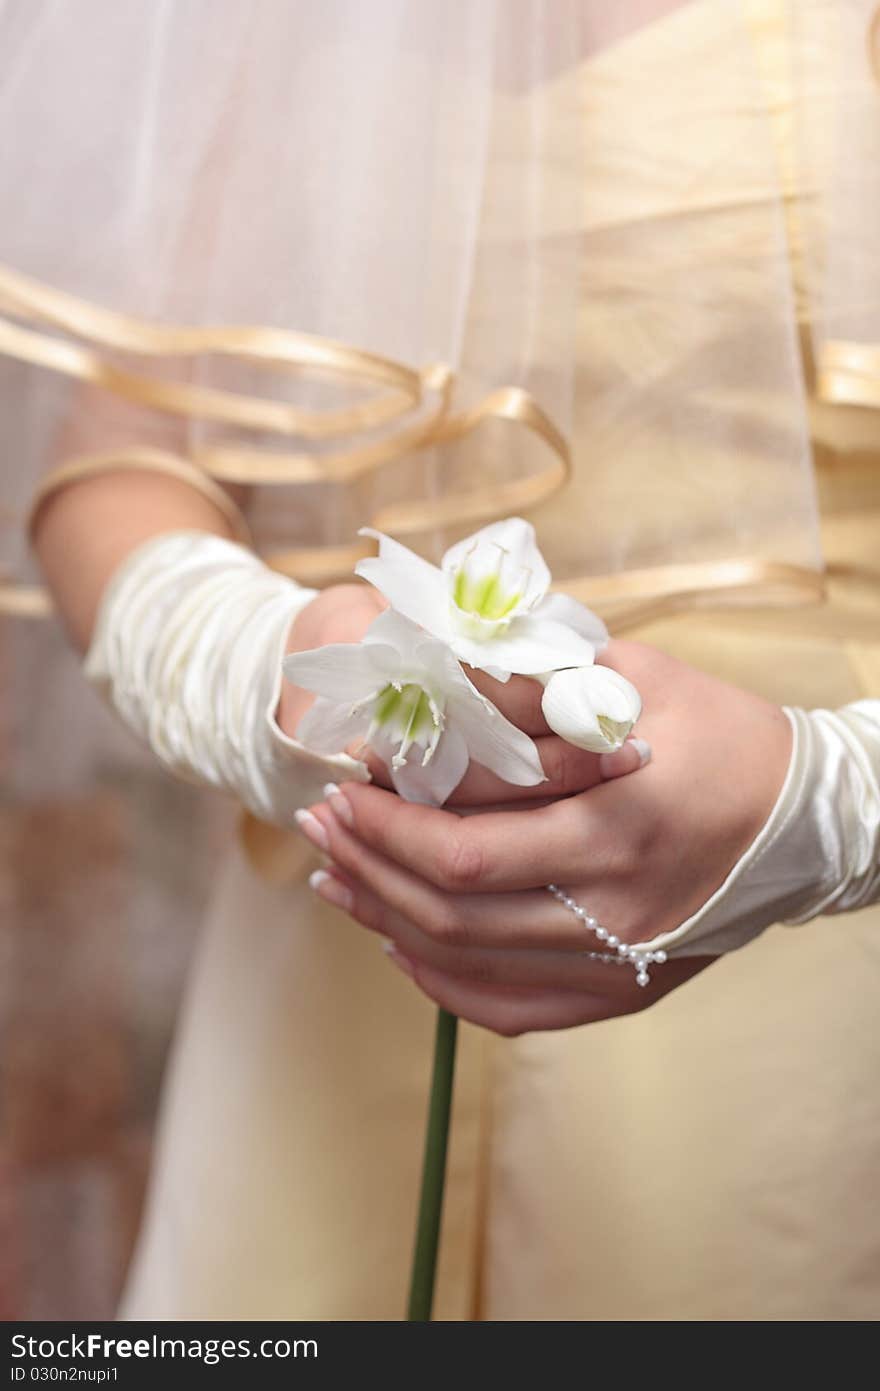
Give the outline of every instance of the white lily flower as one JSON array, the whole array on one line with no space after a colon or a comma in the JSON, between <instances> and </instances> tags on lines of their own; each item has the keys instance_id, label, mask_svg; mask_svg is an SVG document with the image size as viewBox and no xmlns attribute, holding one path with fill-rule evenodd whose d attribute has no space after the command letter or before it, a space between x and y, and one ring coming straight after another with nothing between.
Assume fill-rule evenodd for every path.
<instances>
[{"instance_id":1,"label":"white lily flower","mask_svg":"<svg viewBox=\"0 0 880 1391\"><path fill-rule=\"evenodd\" d=\"M611 668L599 664L549 673L541 678L546 683L541 705L544 715L551 728L565 740L583 749L599 753L613 752L622 746L641 713L641 699L637 690L627 679Z\"/></svg>"},{"instance_id":2,"label":"white lily flower","mask_svg":"<svg viewBox=\"0 0 880 1391\"><path fill-rule=\"evenodd\" d=\"M395 789L406 800L441 806L460 781L471 758L513 785L532 786L546 780L535 744L472 685L448 647L390 608L375 618L360 644L334 644L284 657L283 674L295 684L316 693L318 697L300 721L296 737L314 753L338 753L359 737L388 765Z\"/></svg>"},{"instance_id":3,"label":"white lily flower","mask_svg":"<svg viewBox=\"0 0 880 1391\"><path fill-rule=\"evenodd\" d=\"M448 550L437 568L391 538L366 527L359 533L379 540L379 555L359 562L355 571L382 592L393 607L451 648L460 660L505 682L512 673L533 675L556 668L588 665L609 637L601 619L569 596L547 593L551 575L535 540L534 528L521 518L511 518L486 527Z\"/></svg>"}]
</instances>

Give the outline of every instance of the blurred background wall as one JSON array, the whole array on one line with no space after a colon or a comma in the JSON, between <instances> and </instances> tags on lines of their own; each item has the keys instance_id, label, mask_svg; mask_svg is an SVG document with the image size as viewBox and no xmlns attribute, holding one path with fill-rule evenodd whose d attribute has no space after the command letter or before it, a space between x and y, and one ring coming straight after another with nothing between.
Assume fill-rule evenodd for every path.
<instances>
[{"instance_id":1,"label":"blurred background wall","mask_svg":"<svg viewBox=\"0 0 880 1391\"><path fill-rule=\"evenodd\" d=\"M155 1126L162 1075L187 969L218 859L233 832L234 808L217 796L177 784L142 754L87 687L56 623L0 619L0 1180L0 1315L4 1320L112 1318L139 1221Z\"/></svg>"}]
</instances>

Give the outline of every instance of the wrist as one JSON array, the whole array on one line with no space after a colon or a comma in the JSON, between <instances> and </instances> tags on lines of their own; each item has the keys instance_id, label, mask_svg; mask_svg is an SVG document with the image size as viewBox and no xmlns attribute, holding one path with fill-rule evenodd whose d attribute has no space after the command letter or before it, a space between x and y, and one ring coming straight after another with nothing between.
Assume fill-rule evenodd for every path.
<instances>
[{"instance_id":1,"label":"wrist","mask_svg":"<svg viewBox=\"0 0 880 1391\"><path fill-rule=\"evenodd\" d=\"M295 614L289 628L283 654L316 649L333 644L359 642L372 621L386 606L385 600L371 587L359 582L334 585L319 592L309 591L310 597ZM314 700L313 694L286 680L282 683L275 715L279 728L289 737L295 737L299 722Z\"/></svg>"},{"instance_id":2,"label":"wrist","mask_svg":"<svg viewBox=\"0 0 880 1391\"><path fill-rule=\"evenodd\" d=\"M314 798L323 783L341 777L367 777L362 765L311 756L277 726L275 716L281 692L281 662L294 616L313 600L313 594L269 569L248 549L215 536L187 532L166 534L135 550L109 584L84 670L135 733L148 743L161 762L179 777L231 791L261 819L289 825L296 809Z\"/></svg>"},{"instance_id":3,"label":"wrist","mask_svg":"<svg viewBox=\"0 0 880 1391\"><path fill-rule=\"evenodd\" d=\"M880 701L865 700L835 711L785 708L792 731L792 749L783 785L761 829L720 887L699 910L672 932L661 934L645 946L674 950L677 956L730 951L740 947L774 923L801 924L819 916L853 910L880 898Z\"/></svg>"}]
</instances>

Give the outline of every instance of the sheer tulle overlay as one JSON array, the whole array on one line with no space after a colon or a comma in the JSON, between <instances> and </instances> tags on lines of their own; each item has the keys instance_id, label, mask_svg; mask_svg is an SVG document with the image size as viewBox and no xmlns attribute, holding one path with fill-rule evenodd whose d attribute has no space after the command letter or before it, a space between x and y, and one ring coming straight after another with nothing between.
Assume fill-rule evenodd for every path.
<instances>
[{"instance_id":1,"label":"sheer tulle overlay","mask_svg":"<svg viewBox=\"0 0 880 1391\"><path fill-rule=\"evenodd\" d=\"M0 99L2 229L3 399L11 401L7 478L11 511L21 517L41 471L71 456L157 443L230 480L256 481L250 517L261 546L274 554L334 545L348 562L358 523L375 519L434 553L475 517L538 504L538 519L558 523L553 571L560 580L731 557L816 569L819 561L802 364L790 269L790 237L802 239L812 272L804 291L820 343L873 341L878 306L870 233L878 180L865 4L690 4L552 0L288 4L87 2L78 7L9 2L0 11L5 63ZM527 393L554 431L523 428L521 402L500 402L460 440L430 424L457 418L505 387ZM769 19L786 48L786 63L770 75L755 42ZM15 573L23 557L22 535L9 526L3 562ZM313 335L384 360L324 351L296 335ZM698 46L693 62L678 61L684 25ZM718 43L725 45L725 97L716 83ZM705 162L683 155L699 127ZM575 482L565 487L565 452L571 451ZM780 127L795 135L782 159ZM316 564L287 554L288 569Z\"/></svg>"}]
</instances>

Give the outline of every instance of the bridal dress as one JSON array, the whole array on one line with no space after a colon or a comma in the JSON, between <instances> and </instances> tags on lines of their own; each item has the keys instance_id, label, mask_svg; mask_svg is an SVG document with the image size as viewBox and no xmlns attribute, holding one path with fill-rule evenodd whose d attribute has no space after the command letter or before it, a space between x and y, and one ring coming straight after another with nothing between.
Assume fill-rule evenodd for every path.
<instances>
[{"instance_id":1,"label":"bridal dress","mask_svg":"<svg viewBox=\"0 0 880 1391\"><path fill-rule=\"evenodd\" d=\"M19 625L25 658L54 631L18 525L41 473L81 459L141 468L180 459L207 478L248 486L247 519L262 555L297 580L320 586L350 575L370 523L432 557L488 519L521 512L533 521L558 586L591 603L617 632L640 638L781 703L832 707L880 690L880 22L874 0L579 0L329 0L325 3L90 0L74 7L9 0L0 9L4 70L0 85L0 365L7 500L3 601ZM449 1320L872 1319L880 1297L880 1218L872 1201L880 1149L880 907L795 928L774 928L644 1014L586 1028L505 1040L462 1028L436 1316ZM416 1204L434 1010L385 960L376 938L311 897L309 851L292 833L245 818L219 866L172 1049L145 1218L120 1311L124 1318L399 1318L403 1310ZM99 764L103 734L58 741L47 787L69 757ZM123 791L150 822L136 755ZM196 834L171 797L182 847ZM39 757L39 731L21 745Z\"/></svg>"}]
</instances>

